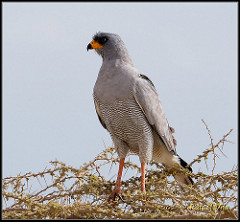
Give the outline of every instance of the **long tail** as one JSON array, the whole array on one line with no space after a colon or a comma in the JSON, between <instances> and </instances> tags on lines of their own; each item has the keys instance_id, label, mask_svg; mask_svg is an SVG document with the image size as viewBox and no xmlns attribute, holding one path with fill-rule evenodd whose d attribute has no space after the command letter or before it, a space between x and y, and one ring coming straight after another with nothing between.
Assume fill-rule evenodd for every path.
<instances>
[{"instance_id":1,"label":"long tail","mask_svg":"<svg viewBox=\"0 0 240 222\"><path fill-rule=\"evenodd\" d=\"M160 141L160 142L155 144L153 151L153 160L162 164L169 169L176 169L176 170L173 174L174 178L179 182L187 185L191 185L194 183L191 177L185 174L185 172L177 172L177 171L181 166L183 169L187 169L191 172L192 172L192 168L191 167L187 167L188 164L177 154L175 150L173 150L169 151L165 145L165 144L159 140L156 139L156 141Z\"/></svg>"},{"instance_id":2,"label":"long tail","mask_svg":"<svg viewBox=\"0 0 240 222\"><path fill-rule=\"evenodd\" d=\"M173 175L176 180L181 183L188 185L193 185L194 183L191 177L187 175L181 173L177 173ZM192 172L192 168L191 167L187 167L188 164L181 158L180 157L179 155L175 154L179 160L179 164L185 169L187 169L191 172Z\"/></svg>"}]
</instances>

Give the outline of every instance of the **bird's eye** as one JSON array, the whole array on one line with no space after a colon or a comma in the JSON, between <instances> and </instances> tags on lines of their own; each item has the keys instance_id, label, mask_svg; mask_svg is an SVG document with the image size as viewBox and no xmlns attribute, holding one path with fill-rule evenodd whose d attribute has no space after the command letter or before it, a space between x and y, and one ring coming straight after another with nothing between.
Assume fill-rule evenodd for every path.
<instances>
[{"instance_id":1,"label":"bird's eye","mask_svg":"<svg viewBox=\"0 0 240 222\"><path fill-rule=\"evenodd\" d=\"M101 37L95 40L98 41L101 45L105 44L108 40L108 38L106 37Z\"/></svg>"},{"instance_id":2,"label":"bird's eye","mask_svg":"<svg viewBox=\"0 0 240 222\"><path fill-rule=\"evenodd\" d=\"M108 39L106 38L108 37L103 37L102 41L104 42L102 43L106 43Z\"/></svg>"}]
</instances>

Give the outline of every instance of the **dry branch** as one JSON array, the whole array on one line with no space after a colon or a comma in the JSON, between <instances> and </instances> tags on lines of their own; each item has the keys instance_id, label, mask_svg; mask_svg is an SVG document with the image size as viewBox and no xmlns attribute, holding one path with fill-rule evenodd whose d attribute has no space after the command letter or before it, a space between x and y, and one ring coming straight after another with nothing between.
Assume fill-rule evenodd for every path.
<instances>
[{"instance_id":1,"label":"dry branch","mask_svg":"<svg viewBox=\"0 0 240 222\"><path fill-rule=\"evenodd\" d=\"M146 185L147 193L144 194L139 191L140 177L132 177L127 180L122 182L122 187L124 194L124 201L118 200L112 203L107 202L108 197L115 183L103 176L102 169L103 166L111 167L112 163L117 163L118 159L113 147L106 149L91 161L78 169L56 160L50 162L51 166L43 171L38 173L31 172L13 177L7 177L3 179L3 203L5 206L2 212L3 219L227 219L238 219L238 201L237 197L238 187L238 172L236 168L229 172L223 172L219 174L214 174L214 171L217 166L215 159L217 154L215 149L224 143L232 131L231 129L221 140L214 144L212 136L207 124L203 121L210 137L211 143L211 147L207 149L189 164L189 167L205 158L211 153L213 153L213 167L211 176L200 172L195 173L185 172L191 175L195 182L194 186L181 186L175 181L170 180L171 172L164 168L156 162L152 162L146 175ZM139 170L140 167L126 160L125 169ZM39 183L39 191L31 191L31 185L35 182Z\"/></svg>"}]
</instances>

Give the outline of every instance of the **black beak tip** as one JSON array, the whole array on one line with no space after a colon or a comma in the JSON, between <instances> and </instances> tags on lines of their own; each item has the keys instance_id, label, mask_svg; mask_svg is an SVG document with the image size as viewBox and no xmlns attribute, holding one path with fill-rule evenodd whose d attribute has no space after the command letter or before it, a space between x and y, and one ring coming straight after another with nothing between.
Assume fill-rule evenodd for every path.
<instances>
[{"instance_id":1,"label":"black beak tip","mask_svg":"<svg viewBox=\"0 0 240 222\"><path fill-rule=\"evenodd\" d=\"M91 44L89 43L87 46L87 52L89 49L93 49Z\"/></svg>"}]
</instances>

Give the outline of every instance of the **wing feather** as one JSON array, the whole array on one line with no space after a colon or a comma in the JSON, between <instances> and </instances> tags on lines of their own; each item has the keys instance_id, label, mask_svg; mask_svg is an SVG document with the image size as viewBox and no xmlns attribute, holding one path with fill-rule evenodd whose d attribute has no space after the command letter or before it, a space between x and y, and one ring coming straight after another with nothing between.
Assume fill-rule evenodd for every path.
<instances>
[{"instance_id":1,"label":"wing feather","mask_svg":"<svg viewBox=\"0 0 240 222\"><path fill-rule=\"evenodd\" d=\"M107 129L106 124L104 123L100 109L100 107L98 103L96 98L95 97L94 95L94 99L95 109L97 114L100 122L105 129Z\"/></svg>"},{"instance_id":2,"label":"wing feather","mask_svg":"<svg viewBox=\"0 0 240 222\"><path fill-rule=\"evenodd\" d=\"M175 140L172 134L172 132L171 128L168 123L167 119L162 107L161 102L158 95L156 90L150 79L146 76L142 77L142 73L139 77L141 77L136 82L134 86L133 94L136 101L140 108L141 108L149 123L159 136L160 138L164 143L170 152L171 151L176 152L175 145Z\"/></svg>"}]
</instances>

